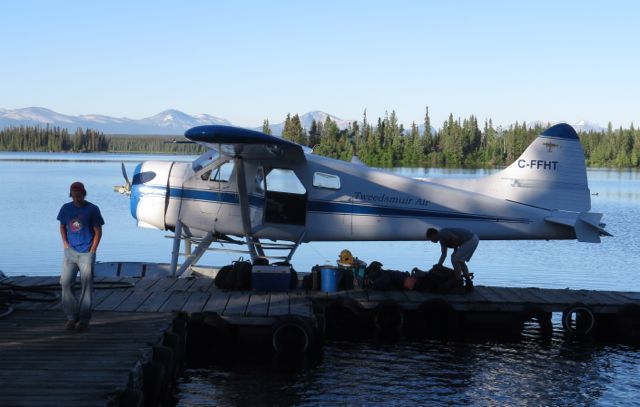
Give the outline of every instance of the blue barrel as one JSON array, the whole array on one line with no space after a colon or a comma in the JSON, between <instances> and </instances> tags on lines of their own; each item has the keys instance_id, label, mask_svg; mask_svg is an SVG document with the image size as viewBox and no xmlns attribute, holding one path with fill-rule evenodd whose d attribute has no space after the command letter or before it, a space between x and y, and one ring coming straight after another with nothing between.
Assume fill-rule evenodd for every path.
<instances>
[{"instance_id":1,"label":"blue barrel","mask_svg":"<svg viewBox=\"0 0 640 407\"><path fill-rule=\"evenodd\" d=\"M336 267L332 266L320 266L321 280L321 291L326 292L333 292L337 291L337 287L338 271Z\"/></svg>"}]
</instances>

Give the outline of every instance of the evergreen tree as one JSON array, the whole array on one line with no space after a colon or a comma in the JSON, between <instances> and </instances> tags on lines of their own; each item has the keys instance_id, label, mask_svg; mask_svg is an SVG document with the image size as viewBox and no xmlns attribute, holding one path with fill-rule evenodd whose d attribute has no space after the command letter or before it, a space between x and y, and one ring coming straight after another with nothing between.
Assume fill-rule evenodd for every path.
<instances>
[{"instance_id":1,"label":"evergreen tree","mask_svg":"<svg viewBox=\"0 0 640 407\"><path fill-rule=\"evenodd\" d=\"M264 119L262 128L262 132L265 134L271 135L272 133L269 123L269 121L268 119Z\"/></svg>"},{"instance_id":2,"label":"evergreen tree","mask_svg":"<svg viewBox=\"0 0 640 407\"><path fill-rule=\"evenodd\" d=\"M282 135L283 139L289 140L295 143L303 145L307 145L307 138L303 129L298 115L297 114L292 117L288 113L285 123Z\"/></svg>"},{"instance_id":3,"label":"evergreen tree","mask_svg":"<svg viewBox=\"0 0 640 407\"><path fill-rule=\"evenodd\" d=\"M314 119L311 124L311 127L308 133L309 140L308 145L309 143L309 147L313 148L320 143L320 136L321 138L320 127L319 125Z\"/></svg>"}]
</instances>

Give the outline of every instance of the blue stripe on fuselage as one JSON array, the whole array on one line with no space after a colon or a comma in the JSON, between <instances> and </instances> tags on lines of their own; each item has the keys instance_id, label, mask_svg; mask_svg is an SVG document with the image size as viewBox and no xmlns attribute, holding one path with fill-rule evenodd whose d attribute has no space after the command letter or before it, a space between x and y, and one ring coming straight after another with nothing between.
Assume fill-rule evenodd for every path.
<instances>
[{"instance_id":1,"label":"blue stripe on fuselage","mask_svg":"<svg viewBox=\"0 0 640 407\"><path fill-rule=\"evenodd\" d=\"M369 205L322 201L309 201L308 206L310 212L352 215L361 216L403 217L409 217L414 218L419 217L446 218L489 221L520 222L527 222L527 219L521 218L504 218L492 216L443 211L388 207Z\"/></svg>"},{"instance_id":2,"label":"blue stripe on fuselage","mask_svg":"<svg viewBox=\"0 0 640 407\"><path fill-rule=\"evenodd\" d=\"M530 222L525 218L502 217L455 212L443 211L388 207L354 203L311 200L308 203L308 212L313 213L340 214L345 215L391 217L409 217L413 218L420 217L455 219L466 220L500 222L513 222L517 223ZM204 202L239 205L239 197L237 193L176 188L170 188L169 193L170 198L178 198ZM249 195L250 205L255 206L263 206L264 197Z\"/></svg>"}]
</instances>

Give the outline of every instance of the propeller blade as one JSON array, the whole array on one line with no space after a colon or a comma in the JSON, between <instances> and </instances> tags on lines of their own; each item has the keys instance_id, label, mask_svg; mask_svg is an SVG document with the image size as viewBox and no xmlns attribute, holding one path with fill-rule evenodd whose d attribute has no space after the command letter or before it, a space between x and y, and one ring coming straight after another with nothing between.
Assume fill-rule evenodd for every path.
<instances>
[{"instance_id":1,"label":"propeller blade","mask_svg":"<svg viewBox=\"0 0 640 407\"><path fill-rule=\"evenodd\" d=\"M130 190L131 186L131 182L129 180L127 175L125 166L123 162L121 164L121 168L123 176L126 182L126 184L129 190Z\"/></svg>"},{"instance_id":2,"label":"propeller blade","mask_svg":"<svg viewBox=\"0 0 640 407\"><path fill-rule=\"evenodd\" d=\"M124 163L121 163L121 168L123 176L126 182L126 184L121 186L120 185L114 186L114 191L119 193L121 194L125 194L129 195L131 193L131 189L132 185L127 175L126 170Z\"/></svg>"}]
</instances>

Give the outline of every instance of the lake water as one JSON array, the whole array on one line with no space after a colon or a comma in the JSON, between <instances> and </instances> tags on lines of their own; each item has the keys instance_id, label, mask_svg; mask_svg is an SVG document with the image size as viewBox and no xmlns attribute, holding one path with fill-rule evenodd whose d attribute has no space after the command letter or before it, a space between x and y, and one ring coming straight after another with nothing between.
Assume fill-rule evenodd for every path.
<instances>
[{"instance_id":1,"label":"lake water","mask_svg":"<svg viewBox=\"0 0 640 407\"><path fill-rule=\"evenodd\" d=\"M217 405L456 405L636 405L640 387L640 352L621 345L567 345L558 329L550 342L541 341L533 332L518 343L480 343L400 342L395 344L328 342L321 362L293 371L280 370L268 363L244 363L188 371L181 382L178 404L186 406ZM176 159L170 156L96 154L0 153L0 214L3 226L0 230L0 270L9 275L58 275L62 252L56 216L60 206L68 200L68 186L75 180L83 181L88 191L87 199L100 206L106 223L97 261L127 261L170 262L171 242L162 231L137 228L130 215L128 198L113 192L113 186L123 184L119 163L124 162L130 175L137 162L149 159ZM601 244L578 243L574 241L482 241L470 264L478 285L526 286L640 291L640 172L598 169L588 171L593 211L602 213L613 238L604 238ZM297 271L309 271L314 264L334 263L341 249L347 248L364 261L379 260L386 268L409 270L414 267L428 268L439 259L439 246L422 242L341 242L302 244L292 260ZM401 174L417 177L474 177L489 174L492 170L401 169ZM201 264L222 265L236 259L237 255L208 252Z\"/></svg>"}]
</instances>

